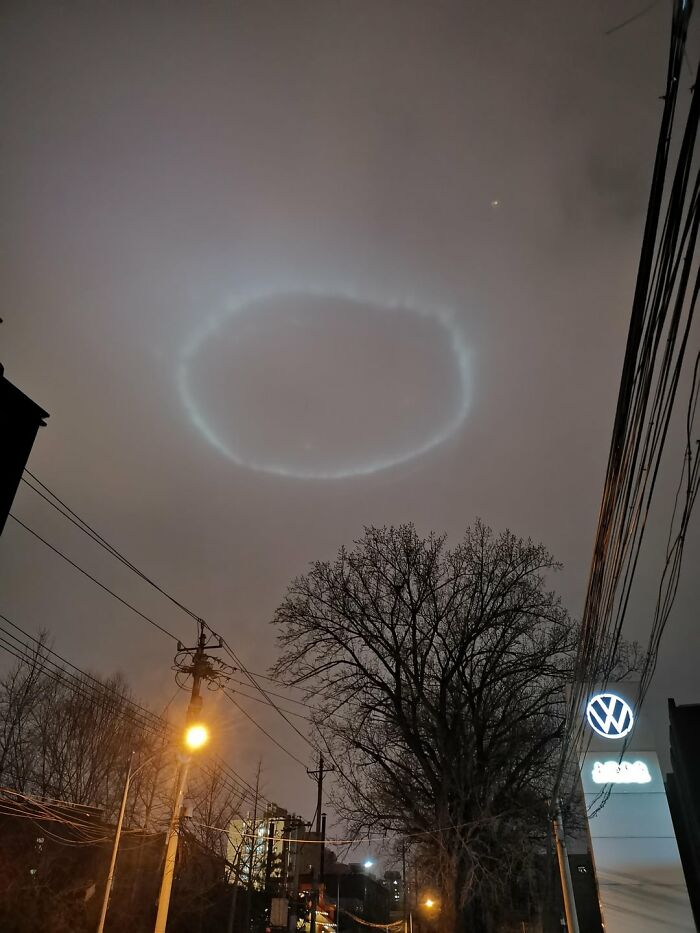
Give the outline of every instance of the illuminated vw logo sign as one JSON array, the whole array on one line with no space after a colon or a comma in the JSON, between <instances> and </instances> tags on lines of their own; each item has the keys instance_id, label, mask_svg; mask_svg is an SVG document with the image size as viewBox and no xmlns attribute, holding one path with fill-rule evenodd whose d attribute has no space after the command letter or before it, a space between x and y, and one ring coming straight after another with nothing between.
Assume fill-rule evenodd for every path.
<instances>
[{"instance_id":1,"label":"illuminated vw logo sign","mask_svg":"<svg viewBox=\"0 0 700 933\"><path fill-rule=\"evenodd\" d=\"M615 694L609 693L601 693L592 697L587 705L586 714L589 725L600 736L613 739L622 738L630 732L634 723L634 719L631 707L625 700Z\"/></svg>"}]
</instances>

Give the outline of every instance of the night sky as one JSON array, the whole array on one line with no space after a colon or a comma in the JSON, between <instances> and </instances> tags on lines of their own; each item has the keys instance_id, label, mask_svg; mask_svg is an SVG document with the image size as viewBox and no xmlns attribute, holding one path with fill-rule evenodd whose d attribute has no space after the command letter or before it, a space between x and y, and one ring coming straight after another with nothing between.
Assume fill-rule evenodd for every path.
<instances>
[{"instance_id":1,"label":"night sky","mask_svg":"<svg viewBox=\"0 0 700 933\"><path fill-rule=\"evenodd\" d=\"M414 521L420 532L445 531L454 542L474 518L544 541L565 567L553 582L574 616L582 609L627 330L666 69L671 4L664 0L624 28L605 34L644 6L636 0L591 3L325 2L32 4L4 3L0 23L2 325L0 355L8 377L52 414L35 445L29 467L138 565L224 633L251 669L264 672L276 655L271 617L291 577L361 534L363 525ZM28 630L50 629L55 649L90 671L126 673L139 697L162 708L173 696L172 645L10 521L0 541L0 610ZM681 584L648 706L665 743L665 698L700 703L697 683L700 534L696 515ZM89 542L25 487L15 501L14 512L109 585L191 643L192 622ZM205 698L231 764L250 780L262 754L264 793L311 818L315 790L302 770L213 693ZM668 442L669 461L625 633L644 641L651 617L672 488L683 453L677 429ZM240 702L300 758L309 751L280 718L258 703ZM688 53L694 69L700 43L695 22Z\"/></svg>"}]
</instances>

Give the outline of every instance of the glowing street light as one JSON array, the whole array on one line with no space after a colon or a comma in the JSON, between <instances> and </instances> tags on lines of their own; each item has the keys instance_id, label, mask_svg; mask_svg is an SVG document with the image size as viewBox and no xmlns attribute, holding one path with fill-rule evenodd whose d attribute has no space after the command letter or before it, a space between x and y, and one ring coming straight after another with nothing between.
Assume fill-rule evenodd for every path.
<instances>
[{"instance_id":1,"label":"glowing street light","mask_svg":"<svg viewBox=\"0 0 700 933\"><path fill-rule=\"evenodd\" d=\"M205 724L200 723L196 723L189 726L186 730L184 738L185 744L187 748L193 751L201 749L209 740L209 731Z\"/></svg>"},{"instance_id":2,"label":"glowing street light","mask_svg":"<svg viewBox=\"0 0 700 933\"><path fill-rule=\"evenodd\" d=\"M430 908L428 909L432 908L435 904L434 900L430 898L427 898L424 903L425 907Z\"/></svg>"},{"instance_id":3,"label":"glowing street light","mask_svg":"<svg viewBox=\"0 0 700 933\"><path fill-rule=\"evenodd\" d=\"M174 874L181 823L181 813L191 758L190 753L198 751L209 741L209 729L202 722L192 722L186 727L183 739L185 750L182 754L176 784L173 809L167 836L167 843L154 933L165 933ZM194 711L198 712L201 707L201 698L192 697L188 711L190 717ZM194 700L199 699L199 704Z\"/></svg>"},{"instance_id":4,"label":"glowing street light","mask_svg":"<svg viewBox=\"0 0 700 933\"><path fill-rule=\"evenodd\" d=\"M370 860L366 860L364 863L364 869L368 869L372 867L374 863Z\"/></svg>"}]
</instances>

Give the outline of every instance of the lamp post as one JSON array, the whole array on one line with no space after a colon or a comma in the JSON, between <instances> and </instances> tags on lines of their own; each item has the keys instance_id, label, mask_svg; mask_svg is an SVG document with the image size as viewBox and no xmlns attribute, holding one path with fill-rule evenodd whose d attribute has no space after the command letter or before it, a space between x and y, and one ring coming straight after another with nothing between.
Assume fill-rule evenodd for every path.
<instances>
[{"instance_id":1,"label":"lamp post","mask_svg":"<svg viewBox=\"0 0 700 933\"><path fill-rule=\"evenodd\" d=\"M173 809L168 831L166 851L154 933L165 933L169 909L181 824L181 812L185 788L191 760L191 752L199 750L207 743L209 736L208 728L203 723L191 723L185 731L184 742L187 751L182 755L176 783Z\"/></svg>"},{"instance_id":2,"label":"lamp post","mask_svg":"<svg viewBox=\"0 0 700 933\"><path fill-rule=\"evenodd\" d=\"M363 914L366 920L367 914L367 873L373 865L373 861L368 859L363 864L365 871L364 879L363 900Z\"/></svg>"},{"instance_id":3,"label":"lamp post","mask_svg":"<svg viewBox=\"0 0 700 933\"><path fill-rule=\"evenodd\" d=\"M132 771L132 765L134 753L133 750L129 757L129 762L123 790L122 799L117 823L106 885L96 933L103 933L112 889L124 818L131 781L139 771L154 759L156 755L149 756L139 767Z\"/></svg>"},{"instance_id":4,"label":"lamp post","mask_svg":"<svg viewBox=\"0 0 700 933\"><path fill-rule=\"evenodd\" d=\"M337 885L336 900L336 933L340 933L340 873L338 872L336 876Z\"/></svg>"}]
</instances>

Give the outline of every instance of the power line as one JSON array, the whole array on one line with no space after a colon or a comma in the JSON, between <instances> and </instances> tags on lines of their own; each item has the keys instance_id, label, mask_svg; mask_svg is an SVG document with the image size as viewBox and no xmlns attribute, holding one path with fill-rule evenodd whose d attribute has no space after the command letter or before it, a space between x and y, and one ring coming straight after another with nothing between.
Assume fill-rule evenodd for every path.
<instances>
[{"instance_id":1,"label":"power line","mask_svg":"<svg viewBox=\"0 0 700 933\"><path fill-rule=\"evenodd\" d=\"M565 732L552 799L554 805L562 779L582 741L584 725L578 711L586 691L598 680L605 682L613 672L657 481L698 296L698 276L687 309L686 304L700 222L700 172L690 186L698 128L699 105L697 93L693 93L669 194L665 192L671 141L691 5L675 1L663 110L618 399L583 615L573 684L568 701ZM680 531L661 580L669 573L665 596L657 603L644 678L649 681L676 586L687 523L695 498L689 440L687 446L687 486ZM667 208L661 227L660 222L664 200ZM644 698L641 690L637 709Z\"/></svg>"},{"instance_id":2,"label":"power line","mask_svg":"<svg viewBox=\"0 0 700 933\"><path fill-rule=\"evenodd\" d=\"M62 683L87 700L92 700L96 697L112 699L115 711L143 730L159 737L165 735L171 739L176 732L175 727L164 718L140 705L130 698L67 660L5 616L0 613L0 618L35 644L34 649L0 624L0 631L6 638L0 637L0 647L22 663L32 663L38 656L42 673L55 682ZM222 759L218 755L211 765L222 769L228 781L235 785L230 788L250 799L254 793L253 787ZM80 677L65 671L50 656L54 657L73 668ZM207 766L202 764L203 771L211 776Z\"/></svg>"},{"instance_id":3,"label":"power line","mask_svg":"<svg viewBox=\"0 0 700 933\"><path fill-rule=\"evenodd\" d=\"M246 667L227 641L198 615L175 598L129 560L102 535L87 522L49 487L28 470L24 470L28 476L46 492L48 496L23 477L23 482L64 517L86 534L95 542L192 618L201 626L206 627L211 634L219 639L221 644L248 680L251 686L263 697L265 701L309 747L317 751L316 747L300 729L287 717L293 715L305 719L309 718L282 709L271 697L280 695L267 690L261 686L253 673ZM69 558L61 551L12 514L13 519L74 567L141 617L179 643L180 639L111 590ZM266 732L271 741L283 748L284 746ZM262 729L248 713L245 713L257 726ZM301 703L301 701L285 698L291 702ZM273 679L260 675L276 683ZM57 501L52 502L49 496Z\"/></svg>"},{"instance_id":4,"label":"power line","mask_svg":"<svg viewBox=\"0 0 700 933\"><path fill-rule=\"evenodd\" d=\"M251 695L239 690L231 689L238 696L262 704L271 708L269 703L265 699ZM289 710L282 710L289 715L298 717L313 724L314 720L307 716L301 713ZM234 681L232 682L239 683L238 681ZM229 678L229 682L233 679Z\"/></svg>"},{"instance_id":5,"label":"power line","mask_svg":"<svg viewBox=\"0 0 700 933\"><path fill-rule=\"evenodd\" d=\"M261 725L254 718L250 713L241 706L224 687L222 692L229 700L250 722L279 748L305 769L308 765L290 751L276 739Z\"/></svg>"},{"instance_id":6,"label":"power line","mask_svg":"<svg viewBox=\"0 0 700 933\"><path fill-rule=\"evenodd\" d=\"M100 691L111 690L119 697L123 696L111 688L103 681L77 666L35 637L0 612L0 619L37 645L42 655L51 655L63 664L71 668L83 677L92 682L98 687ZM160 726L169 725L163 718L130 698L123 697L132 708L155 724Z\"/></svg>"},{"instance_id":7,"label":"power line","mask_svg":"<svg viewBox=\"0 0 700 933\"><path fill-rule=\"evenodd\" d=\"M46 484L28 469L24 471L42 489L38 489L23 476L22 482L71 523L138 576L199 624L207 624L200 615L185 605L151 577L139 568L90 524L84 519ZM277 684L285 688L305 692L304 688L288 684L267 675L246 671L246 674ZM278 696L291 702L307 705L304 701L297 700L269 691L270 696ZM211 633L221 637L216 633L207 625Z\"/></svg>"},{"instance_id":8,"label":"power line","mask_svg":"<svg viewBox=\"0 0 700 933\"><path fill-rule=\"evenodd\" d=\"M268 692L259 684L254 676L245 666L228 643L227 640L207 626L212 633L221 640L221 644L248 679L251 685L259 692L303 741L311 748L317 752L318 750L314 744L289 720L285 714L271 698Z\"/></svg>"},{"instance_id":9,"label":"power line","mask_svg":"<svg viewBox=\"0 0 700 933\"><path fill-rule=\"evenodd\" d=\"M268 694L288 702L297 704L313 711L318 711L318 709L305 701L299 700L268 690ZM229 682L235 683L247 687L249 684L231 677L228 677ZM297 713L293 713L292 711L286 710L286 711L293 715L300 715ZM257 674L253 674L253 676L260 678L261 675Z\"/></svg>"},{"instance_id":10,"label":"power line","mask_svg":"<svg viewBox=\"0 0 700 933\"><path fill-rule=\"evenodd\" d=\"M102 589L145 621L176 642L180 643L181 639L116 593L70 558L59 549L53 545L13 514L9 512L9 517L40 541L47 547Z\"/></svg>"},{"instance_id":11,"label":"power line","mask_svg":"<svg viewBox=\"0 0 700 933\"><path fill-rule=\"evenodd\" d=\"M34 474L25 467L25 471L49 496L37 489L22 476L22 481L31 489L93 540L96 543L154 588L172 603L183 611L198 623L203 621L199 615L179 601L127 558L92 526L79 515L63 500Z\"/></svg>"}]
</instances>

